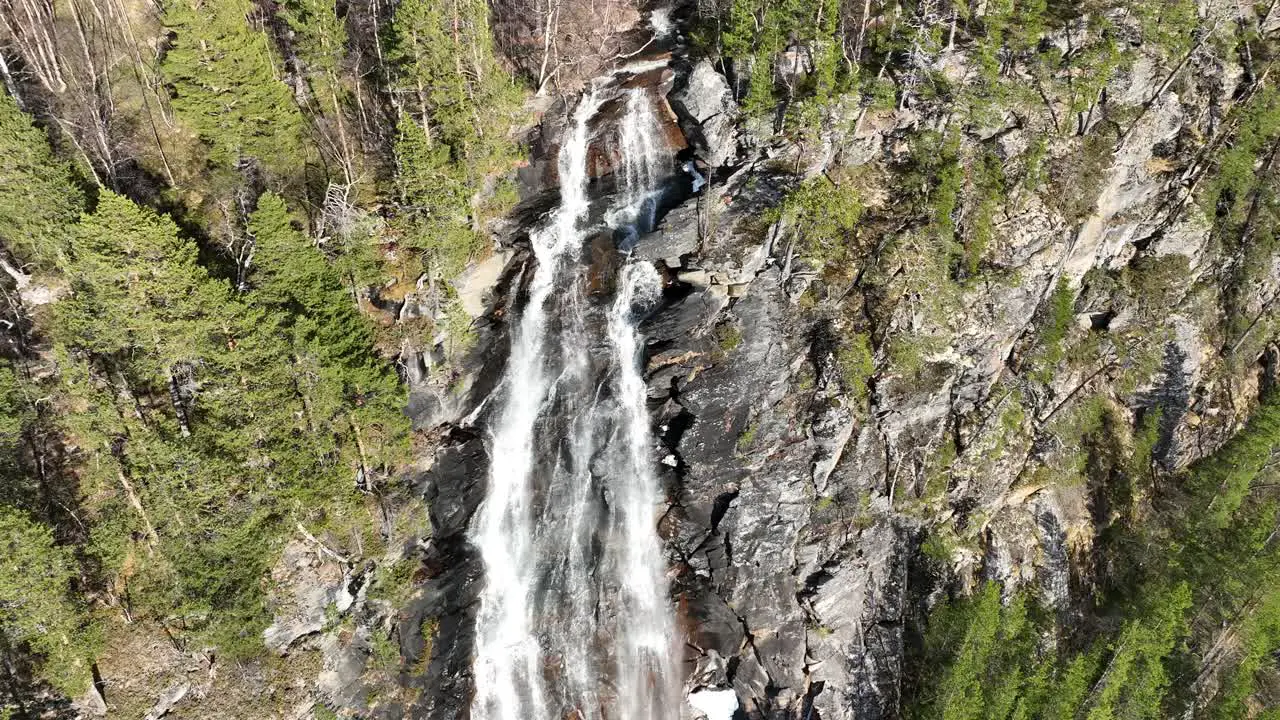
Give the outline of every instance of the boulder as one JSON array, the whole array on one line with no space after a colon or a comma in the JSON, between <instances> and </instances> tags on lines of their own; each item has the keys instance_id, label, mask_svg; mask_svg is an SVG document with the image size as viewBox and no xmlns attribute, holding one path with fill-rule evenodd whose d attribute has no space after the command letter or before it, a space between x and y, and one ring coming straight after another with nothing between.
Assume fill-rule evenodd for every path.
<instances>
[{"instance_id":1,"label":"boulder","mask_svg":"<svg viewBox=\"0 0 1280 720\"><path fill-rule=\"evenodd\" d=\"M686 117L698 129L693 138L696 149L708 166L714 170L732 163L737 157L737 135L736 124L739 112L728 82L714 67L709 60L703 59L696 62L681 86L671 93L670 100L677 113Z\"/></svg>"}]
</instances>

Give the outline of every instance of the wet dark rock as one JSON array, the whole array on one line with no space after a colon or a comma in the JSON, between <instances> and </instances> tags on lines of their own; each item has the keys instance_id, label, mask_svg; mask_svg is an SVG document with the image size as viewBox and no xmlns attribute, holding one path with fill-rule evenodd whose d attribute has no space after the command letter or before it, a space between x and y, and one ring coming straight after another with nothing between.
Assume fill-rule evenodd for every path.
<instances>
[{"instance_id":1,"label":"wet dark rock","mask_svg":"<svg viewBox=\"0 0 1280 720\"><path fill-rule=\"evenodd\" d=\"M614 174L619 161L621 144L616 132L626 111L629 91L640 89L649 94L660 129L658 140L671 159L668 173L673 176L681 174L675 157L689 146L677 116L666 98L676 80L673 71L665 66L638 73L631 73L621 70L614 77L614 81L596 90L601 100L599 109L589 125L590 138L587 150L587 175L591 181L604 180ZM571 117L581 97L575 95L560 99L545 112L540 123L531 132L529 137L532 159L519 173L524 197L531 204L525 210L526 214L535 207L549 207L548 201L558 197L559 171L557 159L564 132L571 123ZM652 58L660 62L662 57Z\"/></svg>"},{"instance_id":2,"label":"wet dark rock","mask_svg":"<svg viewBox=\"0 0 1280 720\"><path fill-rule=\"evenodd\" d=\"M645 260L659 262L668 259L679 259L697 252L700 244L697 204L692 201L679 206L664 217L654 232L640 238L635 247L635 256Z\"/></svg>"},{"instance_id":3,"label":"wet dark rock","mask_svg":"<svg viewBox=\"0 0 1280 720\"><path fill-rule=\"evenodd\" d=\"M456 428L449 432L430 469L415 483L427 502L433 532L421 560L428 581L409 607L402 610L399 623L402 655L421 667L425 658L425 672L409 676L404 682L423 691L413 709L412 717L433 720L454 720L468 717L472 686L471 665L477 597L483 582L483 566L478 552L465 536L471 519L483 498L482 480L488 474L489 459L481 436Z\"/></svg>"},{"instance_id":4,"label":"wet dark rock","mask_svg":"<svg viewBox=\"0 0 1280 720\"><path fill-rule=\"evenodd\" d=\"M799 181L855 156L862 163L909 152L904 128L938 120L909 109L847 118L852 138L828 127L811 149L758 141L745 129L728 81L709 60L691 61L678 51L668 67L615 75L593 129L590 152L594 223L603 219L618 160L616 128L632 89L662 97L663 142L671 158L667 188L650 229L600 234L582 248L595 296L610 296L619 250L659 266L667 284L663 302L642 324L649 351L645 373L667 509L659 525L672 566L674 596L686 634L688 687L734 688L745 718L885 719L899 717L905 638L927 608L934 566L915 562L922 528L953 522L971 546L952 580L963 587L989 577L1015 587L1033 586L1047 607L1066 608L1074 569L1066 540L1080 531L1082 499L1014 485L1026 459L1053 450L1043 441L1003 449L1013 460L965 468L993 447L990 431L1003 411L992 399L1034 334L1029 328L1060 277L1076 288L1092 267L1122 268L1135 251L1187 255L1196 268L1209 257L1206 227L1189 222L1158 230L1142 226L1169 179L1150 169L1153 152L1164 158L1187 110L1174 98L1152 103L1098 188L1101 201L1083 224L1064 218L1035 193L1019 199L1018 213L984 262L1019 282L965 291L982 298L947 315L950 346L925 354L919 373L896 373L880 358L869 401L852 400L835 355L847 327L829 326L797 307L805 287L826 288L801 258L788 257L789 232L766 219ZM436 532L424 557L432 577L401 629L412 654L431 647L429 676L435 679L418 708L424 717L455 718L468 703L471 607L481 575L464 530L478 503L487 464L481 440L454 430L424 483ZM1166 350L1161 376L1121 413L1161 412L1159 460L1172 469L1205 452L1202 412L1205 357L1213 353L1193 320L1181 319ZM549 105L533 139L518 225L525 235L557 201L555 156L577 96ZM458 408L480 408L500 374L508 321L517 315L528 259L515 266L482 323L481 377ZM1118 332L1136 317L1101 290L1077 303L1081 332ZM921 501L928 460L946 444L958 453L951 484L917 518L900 511L903 502ZM929 326L910 297L887 317L873 319L876 344ZM791 45L776 62L778 85L799 84L812 70L807 49ZM1015 157L1024 132L1008 126L985 136ZM1280 355L1273 351L1259 367L1259 382L1273 382ZM1065 398L1078 378L1064 377L1046 396ZM695 191L685 163L713 180ZM1027 392L1027 424L1046 410ZM435 622L432 637L413 638L414 623ZM751 68L726 63L738 83ZM1129 93L1146 102L1150 87ZM457 420L459 410L434 416Z\"/></svg>"},{"instance_id":5,"label":"wet dark rock","mask_svg":"<svg viewBox=\"0 0 1280 720\"><path fill-rule=\"evenodd\" d=\"M623 82L617 90L621 91L600 105L600 109L590 126L594 137L588 147L588 175L592 178L602 178L613 174L617 169L621 160L621 142L616 133L622 125L627 109L627 99L630 83ZM674 175L677 171L675 157L688 145L677 119L666 98L673 76L670 70L662 69L639 77L655 76L656 85L639 85L650 97L659 126L658 144L663 153L672 159L668 172Z\"/></svg>"},{"instance_id":6,"label":"wet dark rock","mask_svg":"<svg viewBox=\"0 0 1280 720\"><path fill-rule=\"evenodd\" d=\"M472 516L484 497L480 481L486 476L489 460L483 441L479 436L456 428L450 434L447 445L438 451L431 467L417 482L419 491L427 502L434 540L447 539L464 534Z\"/></svg>"},{"instance_id":7,"label":"wet dark rock","mask_svg":"<svg viewBox=\"0 0 1280 720\"><path fill-rule=\"evenodd\" d=\"M648 318L641 327L642 332L648 337L651 345L665 346L677 342L688 342L689 338L701 327L707 325L725 303L725 298L718 298L711 292L698 292L689 295L671 305L661 308Z\"/></svg>"},{"instance_id":8,"label":"wet dark rock","mask_svg":"<svg viewBox=\"0 0 1280 720\"><path fill-rule=\"evenodd\" d=\"M426 553L426 565L438 573L427 582L421 597L402 613L399 625L402 651L407 661L421 666L424 657L428 659L425 671L409 680L410 686L420 688L422 693L412 712L412 717L433 720L463 720L468 717L473 685L471 662L473 654L475 617L478 596L484 580L482 563L478 551L459 538L440 541L433 539Z\"/></svg>"}]
</instances>

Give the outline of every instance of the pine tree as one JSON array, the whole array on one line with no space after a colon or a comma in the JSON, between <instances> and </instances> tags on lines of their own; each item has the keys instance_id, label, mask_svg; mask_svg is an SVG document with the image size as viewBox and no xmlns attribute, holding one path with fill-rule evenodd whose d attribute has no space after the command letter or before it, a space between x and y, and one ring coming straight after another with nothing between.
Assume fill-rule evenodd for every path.
<instances>
[{"instance_id":1,"label":"pine tree","mask_svg":"<svg viewBox=\"0 0 1280 720\"><path fill-rule=\"evenodd\" d=\"M290 374L307 410L311 431L325 430L355 454L352 459L363 472L380 470L401 452L408 428L401 409L406 401L398 379L375 355L372 328L358 311L333 268L318 249L292 225L288 210L280 196L264 193L248 224L255 239L256 266L249 301L279 315L279 328L288 335Z\"/></svg>"},{"instance_id":2,"label":"pine tree","mask_svg":"<svg viewBox=\"0 0 1280 720\"><path fill-rule=\"evenodd\" d=\"M333 0L289 0L280 5L281 16L293 31L292 47L299 64L299 72L306 82L311 98L307 108L312 114L320 133L316 136L324 142L323 151L342 168L342 177L337 179L349 189L358 182L362 163L358 138L352 136L348 121L348 111L353 95L343 80L342 72L347 56L348 37L342 19L338 17Z\"/></svg>"},{"instance_id":3,"label":"pine tree","mask_svg":"<svg viewBox=\"0 0 1280 720\"><path fill-rule=\"evenodd\" d=\"M85 625L83 613L70 598L71 583L77 572L70 548L56 546L49 528L31 520L22 513L0 504L0 599L0 639L5 647L0 650L6 653L24 646L41 656L40 674L56 687L69 694L79 694L87 687L90 677L90 664L97 645L94 629Z\"/></svg>"},{"instance_id":4,"label":"pine tree","mask_svg":"<svg viewBox=\"0 0 1280 720\"><path fill-rule=\"evenodd\" d=\"M510 154L511 150L502 133L518 101L518 94L509 76L496 63L488 23L488 5L480 0L459 0L450 6L431 0L404 0L397 8L392 26L390 58L397 69L395 91L403 97L418 122L428 129L430 141L448 145L455 160L483 161L489 156Z\"/></svg>"},{"instance_id":5,"label":"pine tree","mask_svg":"<svg viewBox=\"0 0 1280 720\"><path fill-rule=\"evenodd\" d=\"M173 106L182 120L210 147L210 159L220 166L231 166L250 157L282 176L299 167L305 159L303 140L306 125L288 87L279 80L270 37L250 24L251 4L243 0L170 0L162 21L177 36L162 63L162 72L174 88Z\"/></svg>"},{"instance_id":6,"label":"pine tree","mask_svg":"<svg viewBox=\"0 0 1280 720\"><path fill-rule=\"evenodd\" d=\"M402 232L406 237L406 245L424 250L424 263L433 274L445 278L453 277L465 267L466 263L480 248L482 238L472 229L468 179L460 167L448 160L448 147L432 143L423 128L407 115L402 115L394 151L398 168L397 183L403 209Z\"/></svg>"},{"instance_id":7,"label":"pine tree","mask_svg":"<svg viewBox=\"0 0 1280 720\"><path fill-rule=\"evenodd\" d=\"M198 251L193 241L180 237L173 221L114 193L103 191L94 213L85 216L74 232L70 256L65 268L75 294L59 308L58 332L67 344L100 355L128 357L129 366L143 372L147 381L168 383L171 371L180 363L197 364L215 351L216 338L223 324L222 309L227 306L228 294L225 284L211 281L197 259Z\"/></svg>"},{"instance_id":8,"label":"pine tree","mask_svg":"<svg viewBox=\"0 0 1280 720\"><path fill-rule=\"evenodd\" d=\"M32 125L30 118L18 108L13 98L0 90L0 157L5 158L0 164L0 240L23 261L49 267L56 261L65 248L67 241L67 230L81 210L84 195L74 181L67 165L55 157L43 132Z\"/></svg>"},{"instance_id":9,"label":"pine tree","mask_svg":"<svg viewBox=\"0 0 1280 720\"><path fill-rule=\"evenodd\" d=\"M461 53L446 25L449 19L444 12L444 4L430 0L406 0L397 7L392 28L393 37L390 57L399 69L401 80L397 91L407 96L420 122L430 122L442 143L462 150L474 132L473 110L461 64Z\"/></svg>"}]
</instances>

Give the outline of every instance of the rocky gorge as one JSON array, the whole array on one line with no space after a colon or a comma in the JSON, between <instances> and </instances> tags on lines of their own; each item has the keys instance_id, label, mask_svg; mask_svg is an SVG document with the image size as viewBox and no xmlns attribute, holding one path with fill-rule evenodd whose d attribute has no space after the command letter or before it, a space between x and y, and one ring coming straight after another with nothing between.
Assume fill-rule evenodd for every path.
<instances>
[{"instance_id":1,"label":"rocky gorge","mask_svg":"<svg viewBox=\"0 0 1280 720\"><path fill-rule=\"evenodd\" d=\"M856 109L856 122L824 129L813 147L759 140L735 102L731 82L708 61L677 54L655 90L671 107L668 155L680 159L688 144L708 186L666 211L654 232L638 238L634 254L659 266L667 280L663 304L640 326L648 343L649 404L659 441L653 453L666 489L660 519L680 622L686 633L685 693L731 688L745 716L869 719L900 716L902 676L910 631L941 577L963 585L994 578L1009 588L1030 587L1052 609L1071 613L1074 586L1085 581L1096 525L1088 489L1041 482L1027 467L1073 449L1045 446L1042 430L1079 389L1100 393L1130 417L1161 407L1161 465L1180 469L1221 443L1270 376L1265 364L1244 363L1224 379L1215 349L1216 320L1185 297L1162 309L1173 331L1155 343L1165 362L1149 377L1127 382L1122 368L1059 376L1040 394L1027 397L1017 425L1002 421L1037 313L1063 282L1076 295L1074 320L1089 332L1116 331L1141 319L1143 299L1099 296L1087 275L1152 259L1186 259L1177 284L1188 289L1212 268L1211 230L1186 203L1195 164L1174 173L1160 165L1178 163L1178 138L1236 92L1237 69L1193 66L1172 93L1158 69L1141 60L1105 88L1109 104L1143 108L1117 142L1112 162L1079 191L1088 210L1082 217L1066 217L1032 193L1018 193L1001 211L991 263L1016 273L1016 281L969 288L947 323L952 343L924 359L925 373L878 373L869 384L867 410L852 402L835 353L842 322L803 307L811 283L823 283L796 253L795 233L783 219L759 222L800 180L840 168L872 168L899 162L905 131L946 121L946 108ZM484 446L462 419L485 398L482 391L446 420L454 426L425 478L434 520L429 555L455 552L481 489L463 480L482 474ZM461 717L467 690L467 611L458 605L456 590L473 570L451 570L427 584L449 633L433 644L434 689L421 711L428 717ZM974 129L974 142L993 142L1003 158L1018 158L1030 141L1025 121L1014 114L1010 126ZM882 349L890 336L928 322L904 299L872 333ZM966 539L940 560L922 556L920 540L933 525L952 527ZM490 317L511 314L515 291L499 284L481 321L502 332ZM933 459L953 446L947 487L932 491ZM940 61L963 82L965 57L954 55ZM500 355L500 340L481 341L479 356ZM503 277L514 278L527 257L517 251ZM1262 284L1278 282L1273 269Z\"/></svg>"},{"instance_id":2,"label":"rocky gorge","mask_svg":"<svg viewBox=\"0 0 1280 720\"><path fill-rule=\"evenodd\" d=\"M1140 378L1126 377L1127 360L1060 374L1044 389L1025 390L1028 344L1037 316L1062 283L1075 297L1072 323L1083 333L1116 332L1142 322L1146 299L1100 294L1091 277L1148 260L1186 262L1175 284L1188 289L1213 269L1212 231L1187 202L1198 166L1179 151L1179 139L1239 95L1239 68L1194 64L1179 77L1177 93L1150 60L1139 60L1105 87L1108 105L1142 108L1117 140L1113 158L1078 189L1085 212L1071 217L1034 192L1016 191L999 210L990 263L1017 277L965 288L944 324L951 340L923 359L924 368L914 373L893 370L886 353L892 337L934 323L911 297L888 299L871 329L877 373L867 380L867 407L858 407L836 351L850 321L822 307L847 289L832 285L801 256L786 217L763 221L798 183L824 173L877 169L903 162L906 133L947 122L948 107L846 108L808 144L768 140L737 105L732 82L712 63L677 50L668 69L636 78L669 107L666 151L675 163L692 159L708 184L665 210L654 231L636 239L634 255L662 269L665 300L643 321L649 405L658 440L651 459L664 475L659 525L684 638L685 693L731 688L745 717L889 718L901 715L901 684L913 626L938 588L995 579L1011 590L1028 586L1047 606L1069 615L1089 572L1091 541L1099 531L1089 487L1042 481L1034 466L1051 466L1076 448L1058 447L1044 431L1080 391L1101 395L1124 417L1161 410L1159 464L1182 468L1222 443L1271 376L1264 361L1229 364L1215 352L1216 321L1190 294L1176 294L1158 311L1172 331L1151 341L1162 364ZM422 613L438 619L424 702L413 711L426 718L466 717L473 587L480 574L464 532L484 490L476 483L488 461L473 422L502 360L506 318L518 313L519 279L530 260L517 235L504 269L488 293L466 401L422 417L443 425L443 444L421 482L434 520L424 562L441 570L425 584ZM966 142L989 145L1013 163L1031 143L1030 121L1011 112L1002 126L966 129ZM925 556L920 543L937 526L959 539L944 558ZM936 60L948 75L964 83L968 58L958 50ZM542 123L540 145L555 148L556 114L572 107L572 95ZM607 182L610 149L600 146L594 174ZM608 249L594 256L606 275L619 260ZM828 299L815 309L806 300L812 293ZM1275 270L1264 273L1263 287L1277 283ZM1008 421L1010 405L1020 403L1016 422ZM1073 153L1070 140L1049 152Z\"/></svg>"},{"instance_id":3,"label":"rocky gorge","mask_svg":"<svg viewBox=\"0 0 1280 720\"><path fill-rule=\"evenodd\" d=\"M1276 2L1105 3L820 3L815 12L755 3L562 2L532 8L501 1L486 6L501 59L537 87L524 106L535 119L510 132L525 157L504 172L519 198L481 221L497 180L474 184L467 221L485 241L452 275L434 271L356 291L363 313L400 334L390 348L407 389L414 450L378 495L382 555L298 527L269 565L267 661L225 666L214 652L151 636L95 667L95 689L58 707L69 716L104 716L120 693L139 696L144 717L252 717L265 703L277 717L459 720L508 717L856 720L937 717L1270 717L1278 701L1273 660L1260 660L1241 715L1220 708L1251 645L1241 637L1269 596L1251 559L1271 556L1274 520L1208 564L1246 567L1234 582L1250 599L1217 616L1208 590L1180 610L1191 619L1153 665L1120 660L1146 622L1132 616L1160 563L1230 523L1178 526L1178 518L1221 511L1230 481L1199 496L1195 479L1264 413L1280 368L1275 301L1280 295L1276 167L1280 106L1270 77L1280 17ZM1093 658L1086 691L1062 714L981 700L1004 680L996 668L975 672L969 696L950 691L973 647L1028 625L1028 658ZM1033 607L984 637L976 620L960 646L936 639L948 610L991 589L997 614ZM1161 687L1155 710L1120 710L1110 687ZM1276 443L1268 441L1242 495L1267 499ZM637 585L660 595L663 612L639 618ZM1024 704L1034 678L1071 676L1060 669L1018 675ZM1184 584L1213 588L1212 574L1187 569ZM141 670L120 661L134 654L156 658Z\"/></svg>"}]
</instances>

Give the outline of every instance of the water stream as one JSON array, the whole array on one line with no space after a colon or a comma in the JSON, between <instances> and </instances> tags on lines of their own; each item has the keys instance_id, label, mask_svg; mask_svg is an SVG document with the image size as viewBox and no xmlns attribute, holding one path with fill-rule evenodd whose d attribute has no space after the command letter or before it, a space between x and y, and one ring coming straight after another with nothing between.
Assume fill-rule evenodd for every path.
<instances>
[{"instance_id":1,"label":"water stream","mask_svg":"<svg viewBox=\"0 0 1280 720\"><path fill-rule=\"evenodd\" d=\"M471 536L481 552L487 574L478 612L472 717L481 720L666 720L679 716L678 644L656 523L662 495L652 462L650 423L641 368L643 341L635 325L662 292L659 274L651 264L623 257L613 278L585 262L590 238L612 231L625 250L638 234L652 230L660 186L671 170L649 95L644 89L617 90L606 79L580 98L558 155L561 202L531 238L536 264L527 282L526 303L512 329L510 354L490 432L491 465L487 495L474 522ZM587 171L589 145L607 141L617 156L615 189L603 223L592 224ZM614 127L592 128L592 119L610 99L625 105Z\"/></svg>"}]
</instances>

